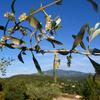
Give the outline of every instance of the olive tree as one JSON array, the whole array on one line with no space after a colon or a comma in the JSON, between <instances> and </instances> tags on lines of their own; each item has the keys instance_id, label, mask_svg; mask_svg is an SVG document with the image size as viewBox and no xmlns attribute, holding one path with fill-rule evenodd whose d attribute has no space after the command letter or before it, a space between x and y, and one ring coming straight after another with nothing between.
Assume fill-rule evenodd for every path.
<instances>
[{"instance_id":1,"label":"olive tree","mask_svg":"<svg viewBox=\"0 0 100 100\"><path fill-rule=\"evenodd\" d=\"M2 30L2 36L0 40L0 45L1 49L7 47L14 50L17 49L19 50L18 59L24 64L23 55L26 55L27 51L30 51L33 59L33 61L39 73L43 73L42 72L41 68L34 54L34 52L43 54L50 53L54 53L54 74L55 76L56 68L60 66L60 59L58 56L59 54L65 56L66 56L68 66L70 66L72 58L72 54L78 54L86 56L90 61L95 69L96 73L96 74L100 74L100 64L97 63L90 57L91 55L96 56L100 56L100 52L99 48L91 48L90 46L91 42L94 38L100 34L100 22L96 23L94 27L89 27L91 26L87 23L80 28L78 34L72 35L72 37L74 40L73 44L70 50L68 50L65 48L63 49L45 50L40 46L41 41L45 40L51 43L54 48L55 48L55 45L63 45L63 43L55 39L56 37L55 33L62 27L61 24L61 19L58 15L55 19L44 10L47 9L47 8L56 4L56 5L60 6L62 2L62 0L54 0L54 2L49 3L51 4L43 5L41 2L41 5L39 9L34 9L30 11L29 10L29 14L26 14L24 11L17 19L16 14L16 9L17 9L15 5L16 0L12 0L11 7L11 11L13 12L6 12L4 15L4 17L8 19L5 26L4 25L0 25L0 30ZM42 25L36 17L34 17L34 14L38 14L38 12L43 12L45 21ZM95 11L98 12L98 7L97 3L93 0L86 0L87 2L91 4ZM30 35L29 42L30 46L27 46L26 42L23 37L27 37L28 39L27 35ZM16 31L20 31L21 38L15 37L15 34L14 34ZM88 46L85 45L83 39L86 38L88 43ZM78 50L77 47L79 46L85 51L83 52ZM24 22L28 22L29 24L29 26L26 26L22 23ZM13 27L9 27L10 22L14 24ZM30 29L30 26L33 27L33 29ZM85 37L85 34L87 34L87 37ZM42 26L45 25L45 27ZM35 43L32 42L35 41Z\"/></svg>"}]
</instances>

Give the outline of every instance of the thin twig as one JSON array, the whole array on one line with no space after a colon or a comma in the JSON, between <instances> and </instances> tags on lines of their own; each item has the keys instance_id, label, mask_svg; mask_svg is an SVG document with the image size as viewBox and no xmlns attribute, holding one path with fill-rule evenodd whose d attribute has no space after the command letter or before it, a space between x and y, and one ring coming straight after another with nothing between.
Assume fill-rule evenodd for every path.
<instances>
[{"instance_id":1,"label":"thin twig","mask_svg":"<svg viewBox=\"0 0 100 100\"><path fill-rule=\"evenodd\" d=\"M38 12L42 11L47 8L54 5L55 4L61 1L62 0L59 0L55 1L42 7L41 7L35 11L33 12L28 16L27 17L26 19L34 14L38 13ZM16 26L20 26L18 25L20 24L24 21L26 20L23 20L23 21L16 23L17 24L13 27L16 28Z\"/></svg>"},{"instance_id":2,"label":"thin twig","mask_svg":"<svg viewBox=\"0 0 100 100\"><path fill-rule=\"evenodd\" d=\"M38 12L42 11L47 8L61 1L62 0L57 0L53 2L42 7L41 7L35 11L31 13L28 17L33 15L34 14L38 13Z\"/></svg>"}]
</instances>

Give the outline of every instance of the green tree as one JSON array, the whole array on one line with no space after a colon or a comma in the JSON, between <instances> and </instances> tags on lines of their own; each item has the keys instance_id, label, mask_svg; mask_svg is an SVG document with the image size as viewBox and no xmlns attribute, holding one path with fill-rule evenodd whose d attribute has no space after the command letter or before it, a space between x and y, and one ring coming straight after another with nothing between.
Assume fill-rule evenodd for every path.
<instances>
[{"instance_id":1,"label":"green tree","mask_svg":"<svg viewBox=\"0 0 100 100\"><path fill-rule=\"evenodd\" d=\"M13 58L7 58L3 57L1 58L0 59L0 71L2 75L5 75L6 73L6 67L11 65L14 60Z\"/></svg>"}]
</instances>

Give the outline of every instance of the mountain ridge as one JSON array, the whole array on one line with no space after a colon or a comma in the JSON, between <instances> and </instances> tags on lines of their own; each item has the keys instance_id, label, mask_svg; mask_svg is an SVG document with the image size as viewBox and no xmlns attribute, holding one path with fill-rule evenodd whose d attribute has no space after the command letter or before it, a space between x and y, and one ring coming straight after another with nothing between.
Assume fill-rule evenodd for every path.
<instances>
[{"instance_id":1,"label":"mountain ridge","mask_svg":"<svg viewBox=\"0 0 100 100\"><path fill-rule=\"evenodd\" d=\"M67 70L67 71L59 69L57 69L56 72L57 77L61 77L59 78L64 77L66 77L68 79L79 79L77 78L82 79L80 78L85 79L90 75L93 75L93 73L86 73L78 71ZM53 70L46 70L48 71L44 71L45 76L46 75L53 76Z\"/></svg>"}]
</instances>

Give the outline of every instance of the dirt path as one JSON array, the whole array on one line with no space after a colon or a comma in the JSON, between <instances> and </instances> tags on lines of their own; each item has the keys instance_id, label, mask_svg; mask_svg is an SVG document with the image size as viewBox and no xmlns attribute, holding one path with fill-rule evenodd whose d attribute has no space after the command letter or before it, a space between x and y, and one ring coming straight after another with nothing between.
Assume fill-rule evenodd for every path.
<instances>
[{"instance_id":1,"label":"dirt path","mask_svg":"<svg viewBox=\"0 0 100 100\"><path fill-rule=\"evenodd\" d=\"M54 100L82 100L82 96L76 95L64 94L63 95L53 99Z\"/></svg>"},{"instance_id":2,"label":"dirt path","mask_svg":"<svg viewBox=\"0 0 100 100\"><path fill-rule=\"evenodd\" d=\"M59 97L53 100L80 100L78 99L72 98L64 97Z\"/></svg>"}]
</instances>

